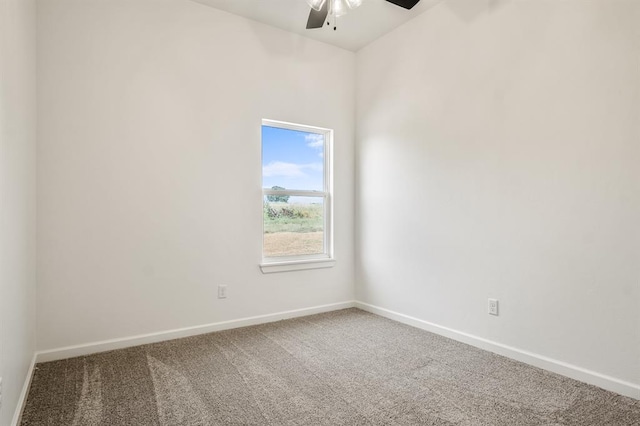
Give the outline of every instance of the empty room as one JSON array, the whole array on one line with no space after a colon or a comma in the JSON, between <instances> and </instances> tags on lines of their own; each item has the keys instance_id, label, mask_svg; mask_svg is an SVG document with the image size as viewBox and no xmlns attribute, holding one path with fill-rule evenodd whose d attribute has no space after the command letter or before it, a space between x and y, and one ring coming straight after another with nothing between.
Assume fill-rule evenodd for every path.
<instances>
[{"instance_id":1,"label":"empty room","mask_svg":"<svg viewBox=\"0 0 640 426\"><path fill-rule=\"evenodd\" d=\"M640 0L0 0L0 426L413 425L462 426L640 426Z\"/></svg>"}]
</instances>

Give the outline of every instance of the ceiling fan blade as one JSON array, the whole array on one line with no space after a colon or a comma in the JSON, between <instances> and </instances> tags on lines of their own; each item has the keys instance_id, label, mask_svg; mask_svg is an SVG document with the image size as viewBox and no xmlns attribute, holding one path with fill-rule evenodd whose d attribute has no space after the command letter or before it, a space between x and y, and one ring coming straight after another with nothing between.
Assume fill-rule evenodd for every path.
<instances>
[{"instance_id":1,"label":"ceiling fan blade","mask_svg":"<svg viewBox=\"0 0 640 426\"><path fill-rule=\"evenodd\" d=\"M402 7L406 9L411 9L421 0L386 0L389 2L398 6Z\"/></svg>"},{"instance_id":2,"label":"ceiling fan blade","mask_svg":"<svg viewBox=\"0 0 640 426\"><path fill-rule=\"evenodd\" d=\"M326 1L320 11L316 11L312 7L310 12L307 24L306 29L312 29L321 28L324 26L328 13L328 5L329 1Z\"/></svg>"}]
</instances>

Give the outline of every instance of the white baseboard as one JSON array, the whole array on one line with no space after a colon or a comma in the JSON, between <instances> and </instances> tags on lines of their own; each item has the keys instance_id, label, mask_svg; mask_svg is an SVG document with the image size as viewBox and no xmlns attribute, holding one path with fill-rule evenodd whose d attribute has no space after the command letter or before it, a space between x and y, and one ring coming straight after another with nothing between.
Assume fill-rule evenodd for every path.
<instances>
[{"instance_id":1,"label":"white baseboard","mask_svg":"<svg viewBox=\"0 0 640 426\"><path fill-rule=\"evenodd\" d=\"M20 424L21 416L25 406L26 400L33 376L34 371L37 357L37 353L34 353L28 370L26 378L17 403L13 419L11 423L12 426L17 426Z\"/></svg>"},{"instance_id":2,"label":"white baseboard","mask_svg":"<svg viewBox=\"0 0 640 426\"><path fill-rule=\"evenodd\" d=\"M640 399L640 385L628 382L547 357L455 330L383 308L362 302L356 301L355 306L363 310L455 340L543 369L583 382L594 385L613 392L636 399Z\"/></svg>"},{"instance_id":3,"label":"white baseboard","mask_svg":"<svg viewBox=\"0 0 640 426\"><path fill-rule=\"evenodd\" d=\"M42 351L36 353L37 357L36 362L46 362L70 358L146 344L209 333L213 332L260 324L343 309L356 306L354 301L343 302L269 314L190 327L109 340Z\"/></svg>"},{"instance_id":4,"label":"white baseboard","mask_svg":"<svg viewBox=\"0 0 640 426\"><path fill-rule=\"evenodd\" d=\"M215 323L123 338L36 352L32 361L18 404L12 425L17 426L29 388L35 364L39 362L45 362L75 357L124 348L213 332L260 324L354 307L409 325L431 332L540 368L614 392L640 400L640 385L628 382L547 357L489 340L376 306L357 301L348 301L339 303L318 306Z\"/></svg>"}]
</instances>

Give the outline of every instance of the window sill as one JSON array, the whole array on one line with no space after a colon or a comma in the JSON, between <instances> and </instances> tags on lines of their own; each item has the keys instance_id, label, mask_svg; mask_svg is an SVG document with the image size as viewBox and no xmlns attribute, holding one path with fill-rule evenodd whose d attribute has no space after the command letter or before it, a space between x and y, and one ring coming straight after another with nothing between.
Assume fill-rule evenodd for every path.
<instances>
[{"instance_id":1,"label":"window sill","mask_svg":"<svg viewBox=\"0 0 640 426\"><path fill-rule=\"evenodd\" d=\"M263 274L302 270L328 268L335 266L335 259L307 259L305 260L273 262L259 264Z\"/></svg>"}]
</instances>

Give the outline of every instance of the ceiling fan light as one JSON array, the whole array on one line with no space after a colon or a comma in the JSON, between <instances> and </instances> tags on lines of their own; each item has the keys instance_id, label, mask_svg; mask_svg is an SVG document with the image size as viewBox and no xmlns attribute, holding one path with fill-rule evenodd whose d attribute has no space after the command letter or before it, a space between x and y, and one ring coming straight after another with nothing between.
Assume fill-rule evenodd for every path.
<instances>
[{"instance_id":1,"label":"ceiling fan light","mask_svg":"<svg viewBox=\"0 0 640 426\"><path fill-rule=\"evenodd\" d=\"M347 5L350 9L354 9L358 7L362 4L363 0L345 0Z\"/></svg>"},{"instance_id":2,"label":"ceiling fan light","mask_svg":"<svg viewBox=\"0 0 640 426\"><path fill-rule=\"evenodd\" d=\"M311 8L312 8L317 11L320 11L322 8L326 0L307 0L307 2Z\"/></svg>"},{"instance_id":3,"label":"ceiling fan light","mask_svg":"<svg viewBox=\"0 0 640 426\"><path fill-rule=\"evenodd\" d=\"M344 4L343 0L330 0L330 9L329 14L333 16L338 17L345 15L347 13L347 9Z\"/></svg>"}]
</instances>

